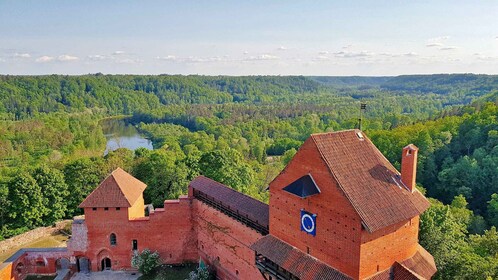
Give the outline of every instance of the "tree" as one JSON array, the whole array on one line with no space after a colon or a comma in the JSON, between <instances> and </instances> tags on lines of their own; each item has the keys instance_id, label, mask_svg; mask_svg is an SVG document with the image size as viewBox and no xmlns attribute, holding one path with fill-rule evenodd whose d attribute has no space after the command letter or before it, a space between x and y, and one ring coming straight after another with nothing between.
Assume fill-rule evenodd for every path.
<instances>
[{"instance_id":1,"label":"tree","mask_svg":"<svg viewBox=\"0 0 498 280\"><path fill-rule=\"evenodd\" d=\"M161 265L161 261L159 253L156 251L153 252L148 249L144 249L141 253L135 253L132 257L131 261L131 265L136 268L142 273L145 275L149 275L156 271L157 268Z\"/></svg>"},{"instance_id":2,"label":"tree","mask_svg":"<svg viewBox=\"0 0 498 280\"><path fill-rule=\"evenodd\" d=\"M22 171L9 182L9 198L10 202L9 213L9 217L13 220L12 224L16 227L25 227L32 228L44 224L42 219L48 212L46 198L44 198L41 187L37 183L33 177L27 171Z\"/></svg>"},{"instance_id":3,"label":"tree","mask_svg":"<svg viewBox=\"0 0 498 280\"><path fill-rule=\"evenodd\" d=\"M68 184L68 189L71 194L68 198L67 207L67 212L69 217L82 212L78 207L78 206L86 197L90 192L94 190L103 179L105 175L103 160L95 158L83 158L71 162L64 167L64 175L67 186Z\"/></svg>"},{"instance_id":4,"label":"tree","mask_svg":"<svg viewBox=\"0 0 498 280\"><path fill-rule=\"evenodd\" d=\"M487 211L488 209L488 220L494 227L498 226L498 194L495 193L491 195L491 199L492 200L488 201Z\"/></svg>"},{"instance_id":5,"label":"tree","mask_svg":"<svg viewBox=\"0 0 498 280\"><path fill-rule=\"evenodd\" d=\"M68 187L65 182L63 173L57 169L53 169L43 166L35 169L32 174L33 178L41 188L42 193L44 200L44 206L48 211L43 217L43 221L45 225L51 225L65 217L67 209L67 198L69 194Z\"/></svg>"},{"instance_id":6,"label":"tree","mask_svg":"<svg viewBox=\"0 0 498 280\"><path fill-rule=\"evenodd\" d=\"M254 172L249 165L244 162L241 154L237 151L233 149L227 149L225 150L217 150L205 153L200 157L199 164L200 172L207 177L227 185L237 190L243 192L254 184Z\"/></svg>"}]
</instances>

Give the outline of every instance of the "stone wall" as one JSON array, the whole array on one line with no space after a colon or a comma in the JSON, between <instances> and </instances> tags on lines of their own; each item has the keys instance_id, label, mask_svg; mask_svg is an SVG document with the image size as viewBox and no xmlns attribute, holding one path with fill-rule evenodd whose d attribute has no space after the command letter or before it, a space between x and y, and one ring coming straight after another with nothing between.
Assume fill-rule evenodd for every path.
<instances>
[{"instance_id":1,"label":"stone wall","mask_svg":"<svg viewBox=\"0 0 498 280\"><path fill-rule=\"evenodd\" d=\"M65 220L58 222L55 226L45 227L41 227L31 230L27 232L13 237L2 241L0 241L0 253L3 253L13 248L17 247L21 244L25 244L33 241L39 238L49 236L55 233L64 228L67 224L72 222L72 220Z\"/></svg>"}]
</instances>

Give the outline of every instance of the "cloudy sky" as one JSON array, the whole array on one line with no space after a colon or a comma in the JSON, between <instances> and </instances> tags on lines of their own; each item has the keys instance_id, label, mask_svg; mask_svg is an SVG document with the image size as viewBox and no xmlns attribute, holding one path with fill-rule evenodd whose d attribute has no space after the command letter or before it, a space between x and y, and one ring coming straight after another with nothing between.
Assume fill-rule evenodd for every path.
<instances>
[{"instance_id":1,"label":"cloudy sky","mask_svg":"<svg viewBox=\"0 0 498 280\"><path fill-rule=\"evenodd\" d=\"M258 74L285 75L389 75L423 73L460 73L465 72L498 74L498 0L462 1L457 0L403 1L399 0L351 1L148 1L16 1L0 0L0 74L77 74L96 73L165 74L252 75Z\"/></svg>"}]
</instances>

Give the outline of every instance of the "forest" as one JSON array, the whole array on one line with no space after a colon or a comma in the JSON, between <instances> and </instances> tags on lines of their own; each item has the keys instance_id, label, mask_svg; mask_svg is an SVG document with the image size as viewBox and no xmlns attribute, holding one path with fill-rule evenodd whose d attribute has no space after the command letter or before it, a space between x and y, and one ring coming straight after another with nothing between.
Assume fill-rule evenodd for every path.
<instances>
[{"instance_id":1,"label":"forest","mask_svg":"<svg viewBox=\"0 0 498 280\"><path fill-rule=\"evenodd\" d=\"M387 158L398 168L403 145L413 143L420 148L417 182L420 188L431 200L432 206L421 217L420 243L435 257L438 269L435 279L494 279L498 277L498 94L498 76L465 74L439 75L416 75L389 77L217 76L166 76L104 75L99 73L85 76L0 76L0 206L0 240L39 226L50 225L59 220L81 214L78 204L118 165L147 184L145 200L157 207L165 200L185 193L189 181L201 173L267 203L268 194L265 190L269 183L281 170L311 133L357 128L361 102L368 105L363 115L362 128ZM134 151L120 148L103 156L106 142L101 125L103 118L122 116L153 142L154 150L141 148Z\"/></svg>"}]
</instances>

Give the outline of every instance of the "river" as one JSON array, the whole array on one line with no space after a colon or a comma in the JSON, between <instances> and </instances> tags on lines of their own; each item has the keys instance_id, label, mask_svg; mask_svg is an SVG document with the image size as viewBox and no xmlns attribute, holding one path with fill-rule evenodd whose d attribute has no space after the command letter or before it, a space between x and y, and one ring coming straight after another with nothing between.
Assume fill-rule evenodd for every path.
<instances>
[{"instance_id":1,"label":"river","mask_svg":"<svg viewBox=\"0 0 498 280\"><path fill-rule=\"evenodd\" d=\"M149 149L153 149L152 143L153 142L141 135L133 125L129 124L123 119L106 119L101 122L103 132L107 140L106 147L104 155L119 148L126 148L132 150L142 147Z\"/></svg>"}]
</instances>

